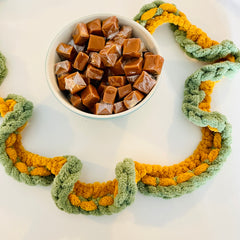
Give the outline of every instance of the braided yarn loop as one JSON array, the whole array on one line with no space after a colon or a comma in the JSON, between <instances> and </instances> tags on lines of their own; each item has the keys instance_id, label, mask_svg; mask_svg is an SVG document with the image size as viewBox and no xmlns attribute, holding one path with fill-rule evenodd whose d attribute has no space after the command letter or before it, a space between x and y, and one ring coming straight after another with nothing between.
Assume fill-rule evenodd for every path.
<instances>
[{"instance_id":1,"label":"braided yarn loop","mask_svg":"<svg viewBox=\"0 0 240 240\"><path fill-rule=\"evenodd\" d=\"M194 190L216 174L228 156L231 150L231 126L228 122L226 117L220 113L210 111L211 95L216 82L240 70L240 51L231 41L225 40L220 43L210 39L205 32L190 23L185 14L178 10L175 5L159 1L155 1L142 7L134 19L151 33L164 23L170 23L177 43L189 57L208 63L188 77L185 83L182 110L187 119L197 126L201 127L202 139L193 154L178 164L167 166L144 164L127 159L117 164L115 171L116 179L102 183L97 182L88 184L78 181L83 163L77 158L69 155L51 158L44 157L27 151L22 144L21 133L32 115L33 109L33 104L21 96L10 94L4 99L0 97L0 113L3 120L0 129L0 161L8 174L18 181L31 185L47 185L52 184L52 197L59 209L69 213L93 215L109 215L121 211L133 202L138 188L141 193L166 199L181 196ZM0 52L0 85L6 76L7 70L5 57Z\"/></svg>"}]
</instances>

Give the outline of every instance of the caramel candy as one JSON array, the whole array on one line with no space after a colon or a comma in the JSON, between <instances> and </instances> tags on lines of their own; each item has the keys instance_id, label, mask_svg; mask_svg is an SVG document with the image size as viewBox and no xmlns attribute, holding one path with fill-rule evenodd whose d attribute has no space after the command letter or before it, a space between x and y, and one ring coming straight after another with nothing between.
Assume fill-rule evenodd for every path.
<instances>
[{"instance_id":1,"label":"caramel candy","mask_svg":"<svg viewBox=\"0 0 240 240\"><path fill-rule=\"evenodd\" d=\"M136 90L134 91L133 91L126 96L123 101L125 106L129 109L133 107L139 102L143 99L144 95L140 92Z\"/></svg>"},{"instance_id":2,"label":"caramel candy","mask_svg":"<svg viewBox=\"0 0 240 240\"><path fill-rule=\"evenodd\" d=\"M111 16L113 17L110 17L103 21L102 26L102 31L105 37L111 39L109 38L113 38L119 30L118 20L116 16Z\"/></svg>"},{"instance_id":3,"label":"caramel candy","mask_svg":"<svg viewBox=\"0 0 240 240\"><path fill-rule=\"evenodd\" d=\"M63 73L65 74L62 74L57 77L58 81L58 85L60 90L62 91L66 90L65 87L65 77L69 75L70 74Z\"/></svg>"},{"instance_id":4,"label":"caramel candy","mask_svg":"<svg viewBox=\"0 0 240 240\"><path fill-rule=\"evenodd\" d=\"M102 35L101 21L100 19L96 19L92 21L88 23L87 22L87 27L89 34Z\"/></svg>"},{"instance_id":5,"label":"caramel candy","mask_svg":"<svg viewBox=\"0 0 240 240\"><path fill-rule=\"evenodd\" d=\"M146 55L145 53L145 60L143 70L148 72L152 74L160 74L161 72L164 61L164 58L159 55Z\"/></svg>"},{"instance_id":6,"label":"caramel candy","mask_svg":"<svg viewBox=\"0 0 240 240\"><path fill-rule=\"evenodd\" d=\"M71 63L70 61L66 60L64 61L59 62L54 65L55 73L57 75L63 74L64 73L68 73L72 70Z\"/></svg>"},{"instance_id":7,"label":"caramel candy","mask_svg":"<svg viewBox=\"0 0 240 240\"><path fill-rule=\"evenodd\" d=\"M104 91L106 90L104 89L108 86L107 83L106 83L102 81L99 86L97 90L100 96L102 96Z\"/></svg>"},{"instance_id":8,"label":"caramel candy","mask_svg":"<svg viewBox=\"0 0 240 240\"><path fill-rule=\"evenodd\" d=\"M86 77L91 78L89 79L101 80L103 75L104 71L94 67L90 64L87 67L86 73Z\"/></svg>"},{"instance_id":9,"label":"caramel candy","mask_svg":"<svg viewBox=\"0 0 240 240\"><path fill-rule=\"evenodd\" d=\"M125 85L126 83L126 77L124 76L109 76L108 79L109 85L116 87L120 87Z\"/></svg>"},{"instance_id":10,"label":"caramel candy","mask_svg":"<svg viewBox=\"0 0 240 240\"><path fill-rule=\"evenodd\" d=\"M97 52L103 49L105 45L105 41L104 37L99 36L90 34L89 43L88 41L88 46L87 50L89 51L93 51Z\"/></svg>"},{"instance_id":11,"label":"caramel candy","mask_svg":"<svg viewBox=\"0 0 240 240\"><path fill-rule=\"evenodd\" d=\"M126 57L140 57L142 53L141 48L141 39L139 38L133 38L129 39L125 39L123 45L123 56Z\"/></svg>"},{"instance_id":12,"label":"caramel candy","mask_svg":"<svg viewBox=\"0 0 240 240\"><path fill-rule=\"evenodd\" d=\"M144 58L145 57L149 55L155 55L151 52L145 52L144 54Z\"/></svg>"},{"instance_id":13,"label":"caramel candy","mask_svg":"<svg viewBox=\"0 0 240 240\"><path fill-rule=\"evenodd\" d=\"M82 89L86 88L86 84L83 78L79 73L80 72L76 72L71 74L66 77L65 78L65 89L70 91L71 94L74 94L82 90Z\"/></svg>"},{"instance_id":14,"label":"caramel candy","mask_svg":"<svg viewBox=\"0 0 240 240\"><path fill-rule=\"evenodd\" d=\"M104 66L104 65L101 58L100 54L96 52L92 52L89 54L90 58L89 62L94 66L98 68L103 68Z\"/></svg>"},{"instance_id":15,"label":"caramel candy","mask_svg":"<svg viewBox=\"0 0 240 240\"><path fill-rule=\"evenodd\" d=\"M74 59L77 54L77 53L74 47L70 45L64 43L60 43L57 48L56 50L59 56L71 61L72 60Z\"/></svg>"},{"instance_id":16,"label":"caramel candy","mask_svg":"<svg viewBox=\"0 0 240 240\"><path fill-rule=\"evenodd\" d=\"M117 48L115 44L110 45L106 46L105 45L104 50L103 48L100 52L100 54L103 64L107 67L113 67L115 64L118 58L118 53Z\"/></svg>"},{"instance_id":17,"label":"caramel candy","mask_svg":"<svg viewBox=\"0 0 240 240\"><path fill-rule=\"evenodd\" d=\"M112 86L107 86L104 91L103 96L103 102L111 104L114 104L115 99L117 92L117 88L116 88Z\"/></svg>"},{"instance_id":18,"label":"caramel candy","mask_svg":"<svg viewBox=\"0 0 240 240\"><path fill-rule=\"evenodd\" d=\"M85 82L87 86L88 85L89 85L91 81L91 79L90 78L86 76L86 72L85 70L84 74L80 74Z\"/></svg>"},{"instance_id":19,"label":"caramel candy","mask_svg":"<svg viewBox=\"0 0 240 240\"><path fill-rule=\"evenodd\" d=\"M129 83L133 84L139 76L140 75L133 75L131 76L127 76L127 79Z\"/></svg>"},{"instance_id":20,"label":"caramel candy","mask_svg":"<svg viewBox=\"0 0 240 240\"><path fill-rule=\"evenodd\" d=\"M124 101L121 101L119 102L114 103L113 108L113 110L115 114L118 113L122 112L128 109L126 107L123 102Z\"/></svg>"},{"instance_id":21,"label":"caramel candy","mask_svg":"<svg viewBox=\"0 0 240 240\"><path fill-rule=\"evenodd\" d=\"M75 44L83 45L88 39L89 37L89 35L86 24L84 23L78 23L74 30L72 34L73 39Z\"/></svg>"},{"instance_id":22,"label":"caramel candy","mask_svg":"<svg viewBox=\"0 0 240 240\"><path fill-rule=\"evenodd\" d=\"M125 75L128 76L136 75L141 74L142 71L143 59L141 56L140 58L134 59L129 60L125 65L124 68Z\"/></svg>"},{"instance_id":23,"label":"caramel candy","mask_svg":"<svg viewBox=\"0 0 240 240\"><path fill-rule=\"evenodd\" d=\"M77 53L82 52L84 51L85 47L85 45L82 46L75 44L73 39L72 39L67 43L70 45L74 47L77 52Z\"/></svg>"},{"instance_id":24,"label":"caramel candy","mask_svg":"<svg viewBox=\"0 0 240 240\"><path fill-rule=\"evenodd\" d=\"M86 54L82 52L79 52L76 58L75 59L73 66L74 68L79 70L82 71L83 71L85 67L88 62L89 56Z\"/></svg>"},{"instance_id":25,"label":"caramel candy","mask_svg":"<svg viewBox=\"0 0 240 240\"><path fill-rule=\"evenodd\" d=\"M85 106L83 105L81 97L77 94L71 94L69 98L70 101L73 106L81 110L85 110Z\"/></svg>"},{"instance_id":26,"label":"caramel candy","mask_svg":"<svg viewBox=\"0 0 240 240\"><path fill-rule=\"evenodd\" d=\"M101 102L103 103L96 103L95 106L94 113L98 115L107 115L112 114L113 110L113 106L112 104Z\"/></svg>"},{"instance_id":27,"label":"caramel candy","mask_svg":"<svg viewBox=\"0 0 240 240\"><path fill-rule=\"evenodd\" d=\"M93 85L89 84L81 93L81 95L82 103L87 107L91 109L93 106L94 108L95 103L97 103L100 99L100 98L96 89Z\"/></svg>"},{"instance_id":28,"label":"caramel candy","mask_svg":"<svg viewBox=\"0 0 240 240\"><path fill-rule=\"evenodd\" d=\"M125 97L126 96L132 91L132 87L131 84L126 84L128 85L125 85L121 87L118 88L118 95L120 99Z\"/></svg>"},{"instance_id":29,"label":"caramel candy","mask_svg":"<svg viewBox=\"0 0 240 240\"><path fill-rule=\"evenodd\" d=\"M131 26L122 26L120 29L119 33L114 37L116 38L120 38L118 37L125 38L130 38L132 35L133 30Z\"/></svg>"},{"instance_id":30,"label":"caramel candy","mask_svg":"<svg viewBox=\"0 0 240 240\"><path fill-rule=\"evenodd\" d=\"M156 80L151 77L147 72L143 71L142 73L137 79L133 85L133 87L146 94L148 94L155 85L156 84Z\"/></svg>"},{"instance_id":31,"label":"caramel candy","mask_svg":"<svg viewBox=\"0 0 240 240\"><path fill-rule=\"evenodd\" d=\"M116 75L122 75L126 74L124 72L124 68L125 62L123 58L124 57L120 57L115 64L111 69L112 73L114 73Z\"/></svg>"}]
</instances>

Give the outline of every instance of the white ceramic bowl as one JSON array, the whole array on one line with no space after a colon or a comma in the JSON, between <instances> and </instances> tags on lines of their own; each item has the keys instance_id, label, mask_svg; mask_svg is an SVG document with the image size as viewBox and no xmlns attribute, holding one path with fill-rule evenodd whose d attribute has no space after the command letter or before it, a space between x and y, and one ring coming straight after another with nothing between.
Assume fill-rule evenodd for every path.
<instances>
[{"instance_id":1,"label":"white ceramic bowl","mask_svg":"<svg viewBox=\"0 0 240 240\"><path fill-rule=\"evenodd\" d=\"M96 119L107 119L114 118L127 115L140 108L150 99L157 87L159 82L160 74L157 79L157 83L146 97L142 101L132 108L125 111L117 114L105 115L97 115L85 112L78 109L71 105L68 100L61 91L58 86L55 74L54 73L54 64L59 61L60 61L59 57L56 52L56 49L59 43L63 42L66 43L70 41L72 32L77 23L82 22L86 23L95 19L99 18L103 20L113 15L111 14L94 14L96 15L91 15L79 18L75 20L63 28L57 35L52 42L49 48L46 60L46 77L50 88L55 97L59 100L59 102L63 104L66 108L79 115ZM160 54L157 44L151 34L142 26L131 19L122 16L114 15L118 18L120 26L127 25L133 27L133 36L139 38L143 41L146 48L155 54Z\"/></svg>"}]
</instances>

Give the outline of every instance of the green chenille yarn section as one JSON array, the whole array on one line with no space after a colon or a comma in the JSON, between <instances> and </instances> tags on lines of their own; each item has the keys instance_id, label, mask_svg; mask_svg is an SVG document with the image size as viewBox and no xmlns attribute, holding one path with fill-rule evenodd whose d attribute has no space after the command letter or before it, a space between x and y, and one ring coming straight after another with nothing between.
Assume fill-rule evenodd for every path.
<instances>
[{"instance_id":1,"label":"green chenille yarn section","mask_svg":"<svg viewBox=\"0 0 240 240\"><path fill-rule=\"evenodd\" d=\"M24 173L19 172L19 171L13 164L11 160L6 153L5 149L6 147L5 142L11 133L14 133L17 129L25 124L29 120L32 115L33 105L31 102L20 96L13 94L9 94L5 100L9 99L13 99L17 102L15 106L13 111L6 114L0 127L0 161L4 167L7 174L8 174L18 181L23 182L29 185L50 185L53 180L54 176L50 175L45 177L35 176L30 176Z\"/></svg>"},{"instance_id":2,"label":"green chenille yarn section","mask_svg":"<svg viewBox=\"0 0 240 240\"><path fill-rule=\"evenodd\" d=\"M214 128L217 128L219 132L223 131L226 125L227 121L225 116L217 112L206 112L198 108L199 103L204 99L205 95L204 91L199 89L201 82L209 80L213 81L217 81L226 76L230 76L237 71L240 70L240 63L237 63L227 61L204 66L198 70L189 77L187 79L185 83L184 98L182 106L182 110L184 114L188 119L190 121L196 125L202 127L210 126Z\"/></svg>"},{"instance_id":3,"label":"green chenille yarn section","mask_svg":"<svg viewBox=\"0 0 240 240\"><path fill-rule=\"evenodd\" d=\"M226 160L231 151L231 124L227 123L225 128L221 134L222 138L222 146L219 153L218 157L211 163L209 161L205 161L210 165L206 171L202 173L198 176L193 176L192 178L185 182L178 184L174 186L166 186L168 187L160 186L151 186L147 185L140 181L137 185L138 185L138 190L142 193L146 195L148 195L156 197L160 197L166 199L174 198L179 197L185 194L190 193L202 185L208 180L214 176L221 168L223 164Z\"/></svg>"},{"instance_id":4,"label":"green chenille yarn section","mask_svg":"<svg viewBox=\"0 0 240 240\"><path fill-rule=\"evenodd\" d=\"M159 6L165 2L161 1L154 1L151 3L147 4L142 7L137 15L133 18L134 20L135 21L140 20L141 17L143 13L144 13L149 10L153 8L159 7ZM155 15L156 16L161 15L163 11L162 9L159 9Z\"/></svg>"},{"instance_id":5,"label":"green chenille yarn section","mask_svg":"<svg viewBox=\"0 0 240 240\"><path fill-rule=\"evenodd\" d=\"M55 178L53 183L52 192L52 196L58 208L68 213L92 215L100 216L101 215L110 215L119 212L125 208L129 205L134 201L137 188L135 181L135 167L134 162L130 159L126 159L122 162L118 163L115 170L116 178L118 182L118 193L114 199L113 205L109 206L100 206L98 203L98 199L87 199L93 201L97 205L97 209L92 211L86 211L77 206L73 206L70 202L68 198L69 195L72 191L76 182L79 178L82 165L80 161L76 157L72 156L65 156L67 159L67 161L62 168L59 173Z\"/></svg>"},{"instance_id":6,"label":"green chenille yarn section","mask_svg":"<svg viewBox=\"0 0 240 240\"><path fill-rule=\"evenodd\" d=\"M227 76L231 75L240 69L240 63L236 63L225 61L226 62L216 63L211 65L207 65L201 68L191 75L185 82L184 97L182 107L182 111L189 120L196 125L202 127L210 126L218 129L222 137L222 145L218 157L213 162L205 161L210 165L207 170L198 176L194 176L187 181L176 185L177 186L149 186L140 181L137 185L140 192L146 195L148 195L165 198L174 198L191 192L203 184L218 172L230 153L231 149L231 125L227 121L226 117L220 113L216 112L206 112L198 108L199 103L205 98L205 92L199 89L201 82L209 80L215 81L220 80L223 76Z\"/></svg>"},{"instance_id":7,"label":"green chenille yarn section","mask_svg":"<svg viewBox=\"0 0 240 240\"><path fill-rule=\"evenodd\" d=\"M3 56L1 52L0 53L0 85L1 85L3 81L7 74L6 60L4 56Z\"/></svg>"},{"instance_id":8,"label":"green chenille yarn section","mask_svg":"<svg viewBox=\"0 0 240 240\"><path fill-rule=\"evenodd\" d=\"M186 37L186 33L185 31L175 30L174 32L175 38L177 42L188 56L192 58L194 58L200 61L207 62L213 62L220 59L225 57L230 54L232 54L235 58L235 62L240 62L240 53L239 49L235 46L233 42L228 40L225 40L220 43L209 48L204 49L196 43Z\"/></svg>"}]
</instances>

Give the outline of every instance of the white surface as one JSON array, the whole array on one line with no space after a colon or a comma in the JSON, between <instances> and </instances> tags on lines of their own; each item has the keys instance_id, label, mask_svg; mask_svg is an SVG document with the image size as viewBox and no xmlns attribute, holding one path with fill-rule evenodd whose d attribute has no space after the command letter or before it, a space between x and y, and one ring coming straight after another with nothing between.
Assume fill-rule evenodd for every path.
<instances>
[{"instance_id":1,"label":"white surface","mask_svg":"<svg viewBox=\"0 0 240 240\"><path fill-rule=\"evenodd\" d=\"M106 1L58 0L20 1L0 1L0 50L7 56L9 72L8 77L0 88L0 96L5 96L9 93L17 93L32 101L35 105L33 117L23 134L23 142L25 147L32 152L47 156L74 154L83 161L81 180L86 182L105 181L114 178L114 169L117 162L122 161L124 157L130 157L139 162L156 163L169 165L180 162L193 152L201 138L200 130L185 119L181 111L181 105L183 97L183 88L185 79L203 64L186 57L175 41L168 25L161 26L154 35L160 45L165 61L161 82L156 92L149 102L141 109L127 117L103 121L87 119L72 113L60 104L50 92L45 78L44 67L47 50L52 39L63 26L82 15L105 12L133 17L147 1L136 0ZM70 240L99 239L109 240L132 239L204 239L231 240L240 239L239 223L240 213L240 186L239 173L240 165L239 142L240 124L239 126L240 109L238 105L240 101L240 72L232 79L225 78L214 88L212 109L225 114L233 126L233 136L232 153L220 172L209 182L192 193L176 199L166 200L144 196L137 192L135 202L119 214L99 217L80 215L70 215L60 211L51 198L51 187L30 186L17 182L6 174L2 166L0 166L0 239L32 239ZM238 1L210 0L195 1L189 0L175 1L176 5L187 15L191 22L206 31L211 38L218 41L231 38L240 48L240 38L239 17L240 5Z\"/></svg>"},{"instance_id":2,"label":"white surface","mask_svg":"<svg viewBox=\"0 0 240 240\"><path fill-rule=\"evenodd\" d=\"M161 76L162 75L158 75L157 79L157 83L144 99L138 104L134 107L123 112L117 114L103 115L97 115L81 111L73 106L59 88L56 80L56 76L54 70L54 66L56 62L60 61L58 55L56 51L57 46L62 42L66 43L71 40L71 35L77 23L82 22L87 23L97 18L104 20L112 14L105 13L103 14L95 14L81 17L74 20L66 26L64 26L53 40L50 45L47 56L45 65L46 71L46 77L49 85L52 92L59 101L67 108L71 111L75 113L84 117L88 117L94 119L111 119L124 116L129 114L135 111L140 108L151 98L158 86ZM141 38L144 47L155 54L160 54L158 44L150 33L143 27L139 24L132 20L132 18L127 17L115 14L118 19L120 27L126 25L131 26L133 30L133 36L136 37Z\"/></svg>"}]
</instances>

